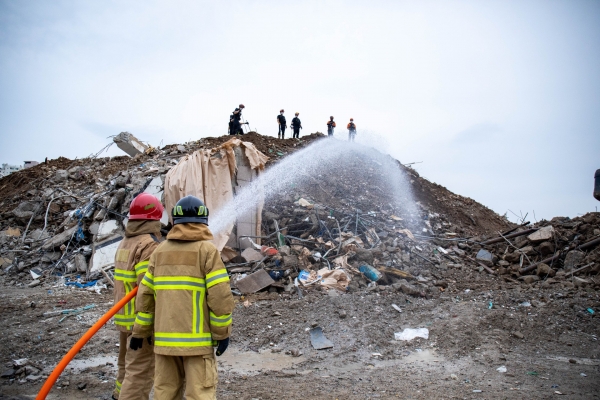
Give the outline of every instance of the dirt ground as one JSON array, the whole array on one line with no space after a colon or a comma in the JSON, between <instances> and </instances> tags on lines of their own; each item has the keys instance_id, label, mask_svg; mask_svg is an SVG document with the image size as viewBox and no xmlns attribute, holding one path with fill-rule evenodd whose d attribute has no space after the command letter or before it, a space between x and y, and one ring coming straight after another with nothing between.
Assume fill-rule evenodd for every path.
<instances>
[{"instance_id":1,"label":"dirt ground","mask_svg":"<svg viewBox=\"0 0 600 400\"><path fill-rule=\"evenodd\" d=\"M262 293L243 298L237 297L231 346L219 362L218 399L363 399L367 398L444 399L544 399L559 396L575 399L600 398L600 356L598 319L585 310L600 308L600 300L595 292L553 287L549 289L506 283L493 276L474 271L461 271L465 279L456 282L454 270L435 271L451 283L446 290L428 299L410 297L386 287L364 288L351 287L350 293L320 290L306 292L301 300L294 294ZM27 358L42 371L40 379L32 383L3 378L0 382L0 398L34 398L45 378L71 346L113 304L110 289L101 294L57 285L22 289L6 286L7 276L0 278L1 360L5 371L15 359ZM117 332L107 324L84 348L63 374L48 398L109 399L116 374ZM319 325L335 347L318 351L312 348L308 329ZM406 328L429 328L429 338L406 342L394 340L394 334ZM82 307L94 303L95 308L60 321L63 316L43 317L44 312ZM403 312L395 311L392 304L399 306ZM496 370L506 366L505 374Z\"/></svg>"}]
</instances>

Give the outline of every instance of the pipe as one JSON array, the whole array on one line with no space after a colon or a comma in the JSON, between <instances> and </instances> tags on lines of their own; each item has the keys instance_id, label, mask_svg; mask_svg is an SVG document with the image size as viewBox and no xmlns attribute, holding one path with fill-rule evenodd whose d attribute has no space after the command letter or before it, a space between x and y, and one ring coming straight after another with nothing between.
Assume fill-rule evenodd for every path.
<instances>
[{"instance_id":1,"label":"pipe","mask_svg":"<svg viewBox=\"0 0 600 400\"><path fill-rule=\"evenodd\" d=\"M481 243L480 244L484 246L496 243L501 242L505 239L504 238L508 239L530 234L540 229L538 228L533 228L518 232L517 232L507 235L506 236L488 240Z\"/></svg>"},{"instance_id":2,"label":"pipe","mask_svg":"<svg viewBox=\"0 0 600 400\"><path fill-rule=\"evenodd\" d=\"M100 328L122 308L135 296L138 290L137 286L131 291L96 322L79 340L69 351L58 364L47 379L36 397L36 400L44 400L61 374L69 363L81 349L92 337Z\"/></svg>"}]
</instances>

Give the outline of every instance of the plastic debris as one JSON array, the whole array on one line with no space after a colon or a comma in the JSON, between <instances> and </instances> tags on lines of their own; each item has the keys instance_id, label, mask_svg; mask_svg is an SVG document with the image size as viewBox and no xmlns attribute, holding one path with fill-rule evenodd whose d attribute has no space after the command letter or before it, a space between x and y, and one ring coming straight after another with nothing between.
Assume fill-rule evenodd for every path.
<instances>
[{"instance_id":1,"label":"plastic debris","mask_svg":"<svg viewBox=\"0 0 600 400\"><path fill-rule=\"evenodd\" d=\"M417 329L410 328L406 328L401 332L397 332L393 335L395 335L395 340L409 341L413 339L418 337L426 339L430 338L429 337L429 330L426 328L415 328Z\"/></svg>"},{"instance_id":2,"label":"plastic debris","mask_svg":"<svg viewBox=\"0 0 600 400\"><path fill-rule=\"evenodd\" d=\"M507 371L507 370L506 366L501 366L496 369L496 370L501 373L506 373Z\"/></svg>"}]
</instances>

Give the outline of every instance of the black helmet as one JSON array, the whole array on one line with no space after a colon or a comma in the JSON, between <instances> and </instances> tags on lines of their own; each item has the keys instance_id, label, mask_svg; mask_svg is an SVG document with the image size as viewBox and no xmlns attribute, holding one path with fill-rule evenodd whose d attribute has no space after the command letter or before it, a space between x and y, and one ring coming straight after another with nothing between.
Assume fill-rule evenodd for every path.
<instances>
[{"instance_id":1,"label":"black helmet","mask_svg":"<svg viewBox=\"0 0 600 400\"><path fill-rule=\"evenodd\" d=\"M180 199L172 210L173 222L174 225L184 223L200 223L208 225L208 219L209 211L201 199L190 195Z\"/></svg>"}]
</instances>

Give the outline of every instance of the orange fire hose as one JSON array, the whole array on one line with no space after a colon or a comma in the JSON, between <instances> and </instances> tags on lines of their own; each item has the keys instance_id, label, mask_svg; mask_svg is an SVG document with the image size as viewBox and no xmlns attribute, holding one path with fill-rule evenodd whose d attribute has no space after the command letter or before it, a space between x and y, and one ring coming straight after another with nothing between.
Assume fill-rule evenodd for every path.
<instances>
[{"instance_id":1,"label":"orange fire hose","mask_svg":"<svg viewBox=\"0 0 600 400\"><path fill-rule=\"evenodd\" d=\"M101 327L105 325L121 308L135 296L138 290L138 287L136 287L131 291L95 323L79 340L62 359L47 379L38 394L35 400L44 400L61 374L69 363L81 349Z\"/></svg>"}]
</instances>

